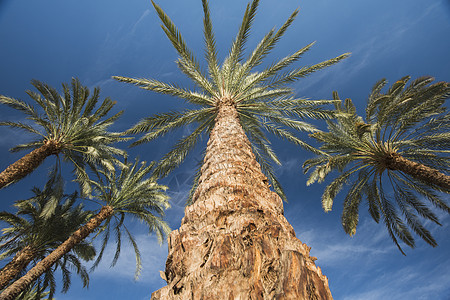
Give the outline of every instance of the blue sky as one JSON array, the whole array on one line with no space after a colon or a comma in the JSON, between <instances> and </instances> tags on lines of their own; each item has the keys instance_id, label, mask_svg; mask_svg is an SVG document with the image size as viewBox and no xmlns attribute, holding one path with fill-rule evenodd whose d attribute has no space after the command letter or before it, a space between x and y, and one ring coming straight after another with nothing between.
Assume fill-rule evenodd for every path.
<instances>
[{"instance_id":1,"label":"blue sky","mask_svg":"<svg viewBox=\"0 0 450 300\"><path fill-rule=\"evenodd\" d=\"M178 71L174 62L178 57L159 26L159 21L149 1L145 0L118 1L114 0L65 0L15 1L2 0L0 4L0 94L28 101L25 90L31 89L30 80L37 79L58 88L74 76L90 87L101 86L101 96L117 99L117 110L124 109L125 113L116 126L117 131L127 129L138 120L154 113L183 108L184 104L178 99L162 96L111 80L112 75L153 78L192 87L191 83ZM293 85L299 97L314 99L330 98L333 90L337 90L342 98L351 98L361 113L373 83L385 77L391 83L405 75L417 76L430 75L441 81L450 81L450 2L446 0L398 0L394 1L326 0L262 0L248 44L248 49L252 49L265 33L275 26L279 27L295 8L300 7L300 15L265 62L269 63L290 54L314 40L318 42L295 66L311 65L346 52L353 54L345 61L297 82ZM390 240L383 225L375 224L362 207L360 224L355 237L346 236L340 224L342 196L336 199L333 211L327 214L322 211L320 201L323 183L306 187L306 177L301 170L301 165L311 154L274 138L273 144L283 164L276 171L290 201L285 206L285 214L300 240L312 247L311 254L318 257L317 264L329 279L330 288L335 299L447 299L450 294L450 216L440 213L442 226L427 224L439 244L436 249L418 239L416 250L406 249L407 257L401 254ZM160 247L154 236L148 236L139 222L130 220L129 224L140 243L144 266L140 280L133 281L134 255L130 246L126 244L116 267L108 268L113 254L108 252L103 262L91 276L90 288L85 290L75 278L68 294L58 294L56 299L148 299L151 293L165 284L158 272L164 269L167 244ZM200 0L163 0L157 1L176 24L198 59L203 59L202 9ZM219 1L210 0L211 13L221 57L225 56L237 30L247 2L240 0ZM187 162L161 183L169 185L172 207L167 213L167 219L174 230L179 226L183 213L183 205L192 171L200 156L198 151L187 158ZM29 198L32 184L42 188L46 173L55 161L50 157L37 171L19 183L0 191L1 209L9 211L14 200ZM0 169L4 168L25 153L7 153L10 147L27 140L27 135L0 127ZM130 154L147 161L159 159L182 132L165 139L131 149ZM0 120L21 119L22 115L0 106ZM68 193L75 187L68 183Z\"/></svg>"}]
</instances>

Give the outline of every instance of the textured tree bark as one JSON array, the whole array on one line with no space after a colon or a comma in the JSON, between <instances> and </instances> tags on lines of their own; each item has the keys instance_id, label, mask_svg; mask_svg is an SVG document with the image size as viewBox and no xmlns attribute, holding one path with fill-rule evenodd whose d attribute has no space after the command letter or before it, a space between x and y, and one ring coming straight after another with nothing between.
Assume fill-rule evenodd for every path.
<instances>
[{"instance_id":1,"label":"textured tree bark","mask_svg":"<svg viewBox=\"0 0 450 300\"><path fill-rule=\"evenodd\" d=\"M398 170L403 172L417 179L429 184L441 187L443 189L448 192L450 192L450 176L444 174L439 172L439 171L419 163L414 162L407 159L396 153L392 153L390 157L387 160L387 167L392 170Z\"/></svg>"},{"instance_id":2,"label":"textured tree bark","mask_svg":"<svg viewBox=\"0 0 450 300\"><path fill-rule=\"evenodd\" d=\"M263 175L252 151L250 143L239 122L237 111L231 100L221 99L215 125L210 135L199 184L194 194L194 204L185 208L185 214L180 228L171 233L169 239L169 252L166 264L166 271L162 274L168 285L152 294L152 299L322 299L332 299L327 279L313 261L317 259L309 256L310 248L297 239L293 229L283 215L283 206L281 198L268 187L267 178Z\"/></svg>"},{"instance_id":3,"label":"textured tree bark","mask_svg":"<svg viewBox=\"0 0 450 300\"><path fill-rule=\"evenodd\" d=\"M61 149L61 145L57 141L49 140L45 144L29 153L9 166L2 172L0 174L0 189L12 183L21 179L29 174L37 168L48 156L59 153Z\"/></svg>"},{"instance_id":4,"label":"textured tree bark","mask_svg":"<svg viewBox=\"0 0 450 300\"><path fill-rule=\"evenodd\" d=\"M83 240L99 226L105 220L114 213L113 207L109 206L103 206L99 213L89 220L87 224L81 227L76 231L63 243L59 246L51 253L37 264L25 275L13 283L0 294L0 300L13 300L21 292L41 275L64 255L70 251L74 246Z\"/></svg>"},{"instance_id":5,"label":"textured tree bark","mask_svg":"<svg viewBox=\"0 0 450 300\"><path fill-rule=\"evenodd\" d=\"M3 267L0 271L0 290L7 286L8 283L12 280L32 261L36 254L36 250L33 246L28 245L18 252L16 254L12 260Z\"/></svg>"}]
</instances>

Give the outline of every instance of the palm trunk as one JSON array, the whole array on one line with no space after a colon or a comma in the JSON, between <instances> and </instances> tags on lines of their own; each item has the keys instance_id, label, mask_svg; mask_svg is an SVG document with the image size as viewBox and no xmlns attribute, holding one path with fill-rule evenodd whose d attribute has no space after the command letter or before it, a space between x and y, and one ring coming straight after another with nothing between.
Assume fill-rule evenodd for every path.
<instances>
[{"instance_id":1,"label":"palm trunk","mask_svg":"<svg viewBox=\"0 0 450 300\"><path fill-rule=\"evenodd\" d=\"M59 153L61 149L61 146L59 142L50 140L40 147L34 150L17 161L9 166L2 172L0 174L0 189L12 183L21 179L29 174L37 168L48 156Z\"/></svg>"},{"instance_id":2,"label":"palm trunk","mask_svg":"<svg viewBox=\"0 0 450 300\"><path fill-rule=\"evenodd\" d=\"M0 290L7 286L8 283L12 280L33 260L36 255L36 251L34 247L27 245L23 249L16 253L13 259L0 270Z\"/></svg>"},{"instance_id":3,"label":"palm trunk","mask_svg":"<svg viewBox=\"0 0 450 300\"><path fill-rule=\"evenodd\" d=\"M25 275L16 281L2 292L0 295L0 300L10 300L15 299L15 297L40 276L55 263L65 254L69 252L76 245L86 238L91 233L105 220L115 212L111 206L103 206L99 213L90 219L88 223L80 228L72 234L69 238L46 257L38 263Z\"/></svg>"},{"instance_id":4,"label":"palm trunk","mask_svg":"<svg viewBox=\"0 0 450 300\"><path fill-rule=\"evenodd\" d=\"M169 250L164 277L167 282L166 286L152 294L152 299L320 299L332 299L327 279L315 265L315 258L309 256L310 248L297 239L293 229L283 215L283 206L281 198L269 189L267 178L263 175L252 151L250 143L239 122L237 111L231 100L221 99L215 125L210 135L198 187L193 196L194 204L185 208L185 216L179 229L172 232L169 238Z\"/></svg>"},{"instance_id":5,"label":"palm trunk","mask_svg":"<svg viewBox=\"0 0 450 300\"><path fill-rule=\"evenodd\" d=\"M411 176L416 179L429 184L432 186L437 186L441 188L446 192L450 192L450 176L444 174L439 172L439 171L419 163L414 162L407 159L396 153L392 153L387 160L387 167L392 170L398 170L403 172Z\"/></svg>"}]
</instances>

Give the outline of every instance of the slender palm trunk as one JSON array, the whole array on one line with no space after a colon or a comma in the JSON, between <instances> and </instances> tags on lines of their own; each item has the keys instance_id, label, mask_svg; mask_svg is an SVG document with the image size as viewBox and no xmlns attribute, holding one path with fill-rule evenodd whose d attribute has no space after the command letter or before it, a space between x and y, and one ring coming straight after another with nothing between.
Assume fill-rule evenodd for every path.
<instances>
[{"instance_id":1,"label":"slender palm trunk","mask_svg":"<svg viewBox=\"0 0 450 300\"><path fill-rule=\"evenodd\" d=\"M57 141L49 140L40 147L34 150L17 161L9 166L2 172L0 174L0 189L12 183L21 179L29 174L37 168L48 156L59 153L61 149L61 145Z\"/></svg>"},{"instance_id":2,"label":"slender palm trunk","mask_svg":"<svg viewBox=\"0 0 450 300\"><path fill-rule=\"evenodd\" d=\"M38 263L25 275L16 281L2 292L0 295L0 300L10 300L15 299L15 297L40 276L55 263L65 254L69 252L72 248L83 240L99 226L100 226L102 222L112 215L115 212L111 206L103 206L99 213L89 220L87 224L81 227L70 236L69 238L46 257Z\"/></svg>"},{"instance_id":3,"label":"slender palm trunk","mask_svg":"<svg viewBox=\"0 0 450 300\"><path fill-rule=\"evenodd\" d=\"M419 163L414 162L407 159L396 153L392 153L387 162L387 167L392 170L398 170L403 172L421 181L429 184L432 186L437 186L450 193L450 176L444 174L439 172L439 171Z\"/></svg>"},{"instance_id":4,"label":"slender palm trunk","mask_svg":"<svg viewBox=\"0 0 450 300\"><path fill-rule=\"evenodd\" d=\"M36 255L36 249L30 245L26 245L23 249L16 253L13 259L0 270L0 290L7 286L8 283L12 280L33 260Z\"/></svg>"},{"instance_id":5,"label":"slender palm trunk","mask_svg":"<svg viewBox=\"0 0 450 300\"><path fill-rule=\"evenodd\" d=\"M210 135L199 183L193 197L194 204L185 208L185 216L179 229L172 232L169 238L169 252L164 275L168 285L152 294L153 299L332 299L327 279L315 265L315 258L309 256L310 248L297 239L293 229L283 215L283 206L281 198L269 189L267 178L263 175L252 151L250 143L239 122L237 111L231 100L223 98L219 106L215 125Z\"/></svg>"}]
</instances>

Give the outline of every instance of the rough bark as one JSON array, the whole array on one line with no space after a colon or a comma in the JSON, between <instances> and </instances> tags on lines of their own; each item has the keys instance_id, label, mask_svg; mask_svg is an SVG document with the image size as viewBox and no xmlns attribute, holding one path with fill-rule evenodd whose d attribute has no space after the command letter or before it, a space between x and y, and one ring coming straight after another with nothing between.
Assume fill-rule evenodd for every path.
<instances>
[{"instance_id":1,"label":"rough bark","mask_svg":"<svg viewBox=\"0 0 450 300\"><path fill-rule=\"evenodd\" d=\"M283 215L283 206L281 198L271 190L252 152L250 143L239 122L237 111L231 100L223 98L219 106L215 125L210 135L199 184L193 196L194 204L186 208L181 227L170 234L169 241L169 251L165 272L161 274L168 284L151 295L153 299L332 299L327 279L313 261L317 259L309 256L310 248L297 239L293 229Z\"/></svg>"},{"instance_id":2,"label":"rough bark","mask_svg":"<svg viewBox=\"0 0 450 300\"><path fill-rule=\"evenodd\" d=\"M388 158L386 164L388 169L401 171L421 181L429 184L432 186L437 186L450 193L450 176L446 175L442 173L437 170L416 162L411 161L407 159L396 153L392 153Z\"/></svg>"},{"instance_id":3,"label":"rough bark","mask_svg":"<svg viewBox=\"0 0 450 300\"><path fill-rule=\"evenodd\" d=\"M7 286L8 283L12 280L33 260L36 255L36 250L33 246L28 245L18 252L16 254L12 260L3 267L0 271L0 290Z\"/></svg>"},{"instance_id":4,"label":"rough bark","mask_svg":"<svg viewBox=\"0 0 450 300\"><path fill-rule=\"evenodd\" d=\"M58 154L61 150L61 146L59 142L50 140L40 147L34 150L6 168L4 171L0 173L0 189L12 183L21 179L29 174L33 171L49 156L54 154Z\"/></svg>"},{"instance_id":5,"label":"rough bark","mask_svg":"<svg viewBox=\"0 0 450 300\"><path fill-rule=\"evenodd\" d=\"M99 226L100 226L102 222L112 215L115 212L111 206L103 206L99 213L89 220L87 224L81 227L76 231L63 243L59 246L51 253L37 264L25 275L13 283L0 294L0 300L11 300L13 299L28 286L40 276L64 255L73 249L73 247L83 240Z\"/></svg>"}]
</instances>

